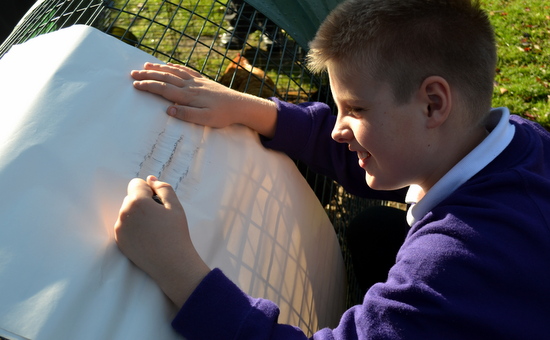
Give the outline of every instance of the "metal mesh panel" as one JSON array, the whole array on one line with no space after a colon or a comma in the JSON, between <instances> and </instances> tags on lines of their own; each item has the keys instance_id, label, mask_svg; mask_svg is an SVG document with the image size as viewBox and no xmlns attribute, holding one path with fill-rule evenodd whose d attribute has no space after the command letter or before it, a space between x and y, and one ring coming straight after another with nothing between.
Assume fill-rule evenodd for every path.
<instances>
[{"instance_id":1,"label":"metal mesh panel","mask_svg":"<svg viewBox=\"0 0 550 340\"><path fill-rule=\"evenodd\" d=\"M23 42L33 37L76 24L83 24L95 27L166 62L184 64L215 80L235 89L263 97L275 96L290 102L321 101L332 105L326 76L319 77L310 73L304 65L305 51L282 29L278 27L265 16L243 1L189 0L44 0L30 11L0 47L0 57L6 53L12 45ZM297 162L298 167L320 200L333 224L342 248L348 274L348 305L360 303L361 297L354 276L344 236L349 220L367 206L379 203L358 198L348 194L334 182L309 170L304 164Z\"/></svg>"}]
</instances>

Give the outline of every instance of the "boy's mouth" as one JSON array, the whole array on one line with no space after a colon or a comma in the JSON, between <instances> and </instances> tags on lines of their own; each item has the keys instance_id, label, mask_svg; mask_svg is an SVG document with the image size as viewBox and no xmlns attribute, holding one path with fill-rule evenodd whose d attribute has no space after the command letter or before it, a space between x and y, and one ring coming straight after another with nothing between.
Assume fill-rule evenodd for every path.
<instances>
[{"instance_id":1,"label":"boy's mouth","mask_svg":"<svg viewBox=\"0 0 550 340\"><path fill-rule=\"evenodd\" d=\"M362 160L366 159L372 156L371 155L370 153L366 151L361 151L363 152L358 151L357 154L359 159Z\"/></svg>"},{"instance_id":2,"label":"boy's mouth","mask_svg":"<svg viewBox=\"0 0 550 340\"><path fill-rule=\"evenodd\" d=\"M358 151L357 154L359 159L359 163L360 167L364 168L366 163L367 159L371 157L371 155L370 153L365 151L361 152Z\"/></svg>"}]
</instances>

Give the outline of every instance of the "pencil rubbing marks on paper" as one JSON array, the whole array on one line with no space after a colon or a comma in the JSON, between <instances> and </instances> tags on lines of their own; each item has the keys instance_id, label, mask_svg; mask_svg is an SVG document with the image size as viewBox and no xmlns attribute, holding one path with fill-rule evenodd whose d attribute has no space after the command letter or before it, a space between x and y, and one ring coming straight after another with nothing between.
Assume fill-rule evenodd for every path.
<instances>
[{"instance_id":1,"label":"pencil rubbing marks on paper","mask_svg":"<svg viewBox=\"0 0 550 340\"><path fill-rule=\"evenodd\" d=\"M144 157L143 161L140 163L138 172L136 173L137 177L144 178L149 175L155 175L160 179L169 183L177 190L179 186L186 178L190 172L190 169L199 151L202 140L202 133L199 135L181 135L181 125L169 122L164 130L159 133L149 152Z\"/></svg>"}]
</instances>

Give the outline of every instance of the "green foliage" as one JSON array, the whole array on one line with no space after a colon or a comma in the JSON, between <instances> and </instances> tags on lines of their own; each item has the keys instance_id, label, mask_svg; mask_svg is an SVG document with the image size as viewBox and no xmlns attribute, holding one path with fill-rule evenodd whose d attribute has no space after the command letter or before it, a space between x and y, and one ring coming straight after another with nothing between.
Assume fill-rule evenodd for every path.
<instances>
[{"instance_id":1,"label":"green foliage","mask_svg":"<svg viewBox=\"0 0 550 340\"><path fill-rule=\"evenodd\" d=\"M164 61L169 61L173 58L187 62L192 60L204 59L208 57L208 46L200 45L201 49L195 53L191 50L197 47L196 41L212 42L215 36L224 33L218 25L223 22L225 0L218 1L182 0L177 2L160 0L114 0L114 7L122 11L115 11L114 26L128 28L137 38L140 48L147 52ZM203 69L204 64L196 67Z\"/></svg>"},{"instance_id":2,"label":"green foliage","mask_svg":"<svg viewBox=\"0 0 550 340\"><path fill-rule=\"evenodd\" d=\"M498 50L498 63L493 100L493 106L507 106L511 112L538 122L546 128L550 130L550 3L546 0L481 0L482 6L486 9L495 28Z\"/></svg>"}]
</instances>

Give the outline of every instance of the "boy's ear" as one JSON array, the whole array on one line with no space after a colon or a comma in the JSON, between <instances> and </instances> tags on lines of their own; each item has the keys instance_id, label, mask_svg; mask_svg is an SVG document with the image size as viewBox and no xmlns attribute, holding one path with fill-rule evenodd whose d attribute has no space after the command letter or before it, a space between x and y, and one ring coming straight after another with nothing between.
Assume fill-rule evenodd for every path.
<instances>
[{"instance_id":1,"label":"boy's ear","mask_svg":"<svg viewBox=\"0 0 550 340\"><path fill-rule=\"evenodd\" d=\"M424 80L420 88L420 95L424 106L424 116L426 120L426 128L436 128L445 122L450 115L452 104L452 99L450 85L445 79L439 76L430 76Z\"/></svg>"}]
</instances>

